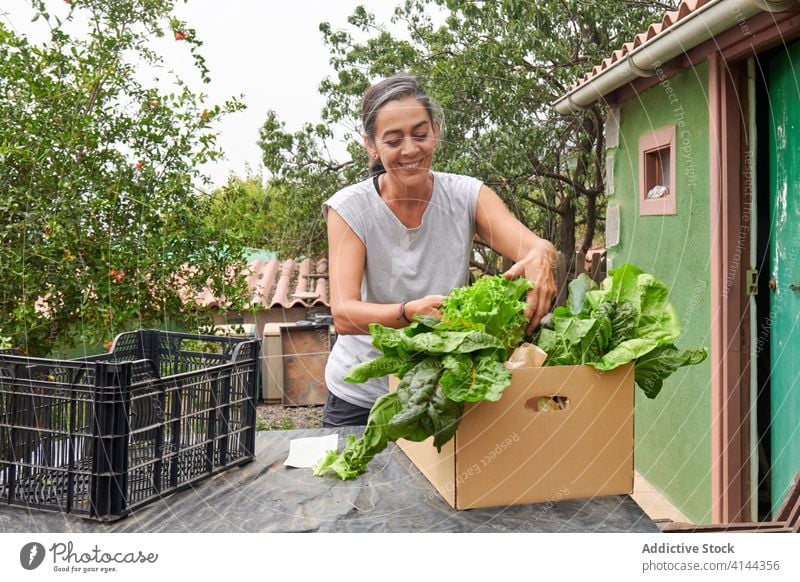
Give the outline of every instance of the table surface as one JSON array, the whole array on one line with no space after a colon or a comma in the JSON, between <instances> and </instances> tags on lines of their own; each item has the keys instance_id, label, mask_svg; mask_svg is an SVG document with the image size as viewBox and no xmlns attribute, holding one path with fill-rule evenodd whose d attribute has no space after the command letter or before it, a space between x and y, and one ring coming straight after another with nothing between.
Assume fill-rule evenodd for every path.
<instances>
[{"instance_id":1,"label":"table surface","mask_svg":"<svg viewBox=\"0 0 800 582\"><path fill-rule=\"evenodd\" d=\"M77 516L0 504L0 532L183 532L611 532L659 532L658 528L629 496L623 495L535 504L456 511L452 510L394 442L373 459L366 474L354 480L342 481L333 477L320 478L312 475L310 470L284 467L290 439L336 433L342 435L362 431L358 428L258 432L256 440L256 458L252 463L233 469L140 508L122 520L109 524L103 524ZM340 435L340 450L344 439Z\"/></svg>"}]
</instances>

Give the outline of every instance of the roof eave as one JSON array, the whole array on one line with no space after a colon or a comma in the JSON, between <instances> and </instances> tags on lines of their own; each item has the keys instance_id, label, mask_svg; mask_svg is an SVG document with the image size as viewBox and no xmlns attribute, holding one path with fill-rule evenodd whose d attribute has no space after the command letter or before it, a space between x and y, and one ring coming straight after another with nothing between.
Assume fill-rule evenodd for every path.
<instances>
[{"instance_id":1,"label":"roof eave","mask_svg":"<svg viewBox=\"0 0 800 582\"><path fill-rule=\"evenodd\" d=\"M666 63L729 28L761 12L781 12L796 5L799 0L719 0L704 5L688 14L629 52L565 94L552 104L559 114L575 113L588 107L612 92L639 77L653 76Z\"/></svg>"}]
</instances>

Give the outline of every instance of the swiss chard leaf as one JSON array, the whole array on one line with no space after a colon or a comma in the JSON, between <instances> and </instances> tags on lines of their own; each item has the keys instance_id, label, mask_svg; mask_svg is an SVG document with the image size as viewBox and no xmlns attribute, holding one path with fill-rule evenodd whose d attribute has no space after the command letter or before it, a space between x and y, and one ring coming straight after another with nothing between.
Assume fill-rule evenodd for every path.
<instances>
[{"instance_id":1,"label":"swiss chard leaf","mask_svg":"<svg viewBox=\"0 0 800 582\"><path fill-rule=\"evenodd\" d=\"M350 369L344 380L351 383L362 383L372 378L381 377L392 374L402 378L404 374L413 364L413 360L408 356L382 356L370 361L356 366Z\"/></svg>"},{"instance_id":2,"label":"swiss chard leaf","mask_svg":"<svg viewBox=\"0 0 800 582\"><path fill-rule=\"evenodd\" d=\"M669 344L654 349L637 360L635 366L635 381L649 399L655 398L661 390L664 380L682 366L699 364L706 359L708 352L706 348L698 348L681 351L673 345Z\"/></svg>"},{"instance_id":3,"label":"swiss chard leaf","mask_svg":"<svg viewBox=\"0 0 800 582\"><path fill-rule=\"evenodd\" d=\"M481 400L494 401L499 400L505 390L511 382L511 371L506 368L504 362L491 355L483 355L477 357L477 362L475 379L475 383L482 394Z\"/></svg>"},{"instance_id":4,"label":"swiss chard leaf","mask_svg":"<svg viewBox=\"0 0 800 582\"><path fill-rule=\"evenodd\" d=\"M431 422L434 439L433 445L440 451L442 446L453 437L460 422L464 407L463 403L454 401L446 396L441 386L438 386L428 407L426 413Z\"/></svg>"},{"instance_id":5,"label":"swiss chard leaf","mask_svg":"<svg viewBox=\"0 0 800 582\"><path fill-rule=\"evenodd\" d=\"M440 355L454 353L465 353L481 350L488 348L504 349L504 345L498 338L478 330L460 331L450 331L441 329L408 335L401 329L388 328L379 324L371 324L370 329L373 339L373 345L382 351L385 357L406 358L427 355Z\"/></svg>"},{"instance_id":6,"label":"swiss chard leaf","mask_svg":"<svg viewBox=\"0 0 800 582\"><path fill-rule=\"evenodd\" d=\"M635 333L635 337L649 337L663 345L671 342L678 338L681 332L677 313L668 296L668 291L663 282L648 274L643 274L638 277L638 287L640 296L639 305L640 315Z\"/></svg>"},{"instance_id":7,"label":"swiss chard leaf","mask_svg":"<svg viewBox=\"0 0 800 582\"><path fill-rule=\"evenodd\" d=\"M511 373L503 364L504 360L491 351L474 357L465 355L451 355L444 358L445 371L439 381L442 390L447 397L456 402L477 402L483 400L497 401L511 381Z\"/></svg>"},{"instance_id":8,"label":"swiss chard leaf","mask_svg":"<svg viewBox=\"0 0 800 582\"><path fill-rule=\"evenodd\" d=\"M612 327L611 339L608 346L612 349L624 341L633 338L638 325L638 313L633 305L629 303L618 304L611 319Z\"/></svg>"},{"instance_id":9,"label":"swiss chard leaf","mask_svg":"<svg viewBox=\"0 0 800 582\"><path fill-rule=\"evenodd\" d=\"M571 313L576 314L583 312L586 301L586 296L589 291L597 290L598 284L586 273L582 273L568 284L568 298L567 305Z\"/></svg>"},{"instance_id":10,"label":"swiss chard leaf","mask_svg":"<svg viewBox=\"0 0 800 582\"><path fill-rule=\"evenodd\" d=\"M624 264L617 268L609 271L610 276L603 282L602 289L604 290L603 299L605 301L614 300L617 304L630 303L641 313L642 307L640 303L641 295L640 289L639 276L645 274L641 269L631 264Z\"/></svg>"},{"instance_id":11,"label":"swiss chard leaf","mask_svg":"<svg viewBox=\"0 0 800 582\"><path fill-rule=\"evenodd\" d=\"M341 455L336 451L329 451L325 457L313 467L313 474L319 476L332 472L339 476L342 480L355 478L366 471L366 467L375 455L384 450L388 442L388 433L387 428L389 421L402 409L396 392L384 395L377 400L369 415L367 425L362 438L356 440L353 435L348 435L346 444Z\"/></svg>"},{"instance_id":12,"label":"swiss chard leaf","mask_svg":"<svg viewBox=\"0 0 800 582\"><path fill-rule=\"evenodd\" d=\"M376 324L370 325L373 345L383 353L381 357L352 368L346 377L347 381L358 382L393 373L402 379L396 391L377 400L372 410L363 437L358 440L350 436L342 453L331 452L314 468L317 475L333 473L344 479L354 478L365 471L367 463L391 440L402 438L419 442L432 435L437 449L452 438L460 421L465 401L498 400L510 382L511 374L503 364L507 353L522 340L526 318L522 315L526 307L524 298L531 285L526 279L507 280L500 276L482 278L470 287L455 289L442 305L442 321L418 316L407 328L395 329Z\"/></svg>"},{"instance_id":13,"label":"swiss chard leaf","mask_svg":"<svg viewBox=\"0 0 800 582\"><path fill-rule=\"evenodd\" d=\"M568 307L556 308L551 321L552 329L542 329L535 343L548 354L545 365L588 364L602 370L610 370L629 362L635 362L637 382L649 397L654 397L660 389L664 379L680 366L700 363L705 357L705 349L678 351L673 344L681 332L676 310L669 299L668 291L663 282L633 265L627 264L612 270L599 288L595 288L587 276L579 276L569 287Z\"/></svg>"}]
</instances>

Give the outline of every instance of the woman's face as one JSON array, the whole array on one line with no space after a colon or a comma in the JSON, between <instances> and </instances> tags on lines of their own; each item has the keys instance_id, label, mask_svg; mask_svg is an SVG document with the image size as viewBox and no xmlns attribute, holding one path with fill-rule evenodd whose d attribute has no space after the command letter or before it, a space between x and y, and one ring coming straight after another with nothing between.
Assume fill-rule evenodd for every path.
<instances>
[{"instance_id":1,"label":"woman's face","mask_svg":"<svg viewBox=\"0 0 800 582\"><path fill-rule=\"evenodd\" d=\"M434 150L437 143L439 132L438 125L433 124L425 107L415 97L408 97L400 100L390 101L381 108L376 118L374 143L367 138L366 143L370 155L378 157L391 178L410 188L421 187L427 184Z\"/></svg>"}]
</instances>

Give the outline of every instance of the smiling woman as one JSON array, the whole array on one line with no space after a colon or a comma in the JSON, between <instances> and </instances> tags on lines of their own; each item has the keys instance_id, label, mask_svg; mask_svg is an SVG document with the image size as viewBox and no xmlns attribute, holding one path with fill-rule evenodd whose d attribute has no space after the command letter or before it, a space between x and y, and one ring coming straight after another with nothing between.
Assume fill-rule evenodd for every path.
<instances>
[{"instance_id":1,"label":"smiling woman","mask_svg":"<svg viewBox=\"0 0 800 582\"><path fill-rule=\"evenodd\" d=\"M379 356L367 334L370 322L396 328L407 326L415 316L428 315L438 317L442 301L452 289L466 285L473 240L476 234L500 254L514 260L514 265L504 274L508 278L524 276L536 286L529 294L526 314L532 329L549 309L556 289L551 269L555 248L529 230L513 217L496 194L474 177L431 171L432 161L440 137L441 119L438 109L413 75L397 74L374 85L363 95L362 118L365 146L370 156L370 178L337 192L322 206L328 225L331 306L339 336L325 367L328 396L323 419L324 426L365 425L372 404L389 389L385 378L377 378L356 386L342 380L352 367Z\"/></svg>"},{"instance_id":2,"label":"smiling woman","mask_svg":"<svg viewBox=\"0 0 800 582\"><path fill-rule=\"evenodd\" d=\"M375 125L376 137L365 137L365 144L373 160L372 170L377 180L376 188L389 208L407 228L417 228L428 205L433 188L433 176L430 172L433 154L439 135L439 126L425 106L414 97L405 98L387 103L381 110Z\"/></svg>"}]
</instances>

